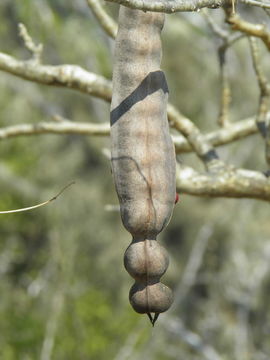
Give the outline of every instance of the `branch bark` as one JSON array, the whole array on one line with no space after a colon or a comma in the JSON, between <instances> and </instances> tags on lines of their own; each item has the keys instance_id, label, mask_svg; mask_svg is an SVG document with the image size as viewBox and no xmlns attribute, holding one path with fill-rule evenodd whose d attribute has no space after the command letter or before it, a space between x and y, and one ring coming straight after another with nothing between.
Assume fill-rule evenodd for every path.
<instances>
[{"instance_id":1,"label":"branch bark","mask_svg":"<svg viewBox=\"0 0 270 360\"><path fill-rule=\"evenodd\" d=\"M167 1L163 0L154 0L156 1L148 0L106 0L108 1L120 4L128 7L134 9L139 9L145 11L161 12L165 13L184 12L192 12L197 11L203 8L210 8L214 9L223 6L228 0L173 0Z\"/></svg>"},{"instance_id":2,"label":"branch bark","mask_svg":"<svg viewBox=\"0 0 270 360\"><path fill-rule=\"evenodd\" d=\"M21 124L7 127L3 128L0 128L0 140L20 136L27 136L43 134L71 134L84 135L101 136L105 136L109 135L110 128L109 123L100 124L90 123L73 123L68 121L64 121L60 123L48 122L42 122L35 124Z\"/></svg>"},{"instance_id":3,"label":"branch bark","mask_svg":"<svg viewBox=\"0 0 270 360\"><path fill-rule=\"evenodd\" d=\"M92 136L108 136L110 132L110 127L109 123L104 123L100 124L94 123L89 123L66 121L62 121L60 122L42 122L34 124L22 124L5 127L0 128L0 140L21 136L28 136L46 134L68 134ZM215 146L222 146L254 134L259 133L254 118L250 118L230 125L230 126L225 129L220 129L204 135L208 142ZM193 152L193 149L187 140L182 136L172 136L174 141L175 147L177 153L184 153Z\"/></svg>"},{"instance_id":4,"label":"branch bark","mask_svg":"<svg viewBox=\"0 0 270 360\"><path fill-rule=\"evenodd\" d=\"M230 14L227 19L227 22L231 25L233 30L237 30L247 34L251 36L257 37L261 39L269 50L270 50L270 33L267 29L266 25L262 24L254 24L242 19L239 15L234 14Z\"/></svg>"},{"instance_id":5,"label":"branch bark","mask_svg":"<svg viewBox=\"0 0 270 360\"><path fill-rule=\"evenodd\" d=\"M87 71L79 66L66 64L57 66L47 65L43 65L30 61L20 61L13 57L3 53L0 53L0 70L7 72L24 79L42 84L53 86L57 86L71 88L87 94L101 98L109 102L111 98L111 82L103 77Z\"/></svg>"},{"instance_id":6,"label":"branch bark","mask_svg":"<svg viewBox=\"0 0 270 360\"><path fill-rule=\"evenodd\" d=\"M183 134L189 143L192 148L205 165L207 169L211 168L213 165L216 166L216 164L222 165L214 148L212 145L200 131L196 125L192 121L185 117L180 114L172 105L168 105L168 110L170 113L169 121L170 125Z\"/></svg>"},{"instance_id":7,"label":"branch bark","mask_svg":"<svg viewBox=\"0 0 270 360\"><path fill-rule=\"evenodd\" d=\"M270 179L262 173L244 169L237 169L231 168L229 171L227 167L225 171L221 171L216 173L210 173L200 174L190 167L182 166L178 165L176 181L177 183L177 191L197 196L217 197L240 198L252 198L266 201L270 201Z\"/></svg>"},{"instance_id":8,"label":"branch bark","mask_svg":"<svg viewBox=\"0 0 270 360\"><path fill-rule=\"evenodd\" d=\"M190 168L181 169L177 176L177 185L178 191L198 196L225 197L242 197L253 198L270 201L270 181L264 174L252 171L242 170L229 170L227 168L222 172L220 168L212 173L200 174ZM30 61L20 61L11 56L0 53L0 70L10 73L21 78L42 84L70 88L89 95L95 96L109 102L111 98L112 91L111 82L103 77L89 72L76 65L64 65L54 66L37 64ZM170 105L168 111L169 121L178 123L178 128L186 138L175 138L176 152L189 152L195 149L199 155L201 145L207 144L213 146L223 145L257 132L254 119L248 119L228 126L203 136L200 132L194 137L194 125L188 118L183 122L184 117ZM104 135L109 133L108 124L94 124L72 123L68 121L57 123L22 124L1 129L0 134L1 139L22 135L30 135L46 133L73 133L89 135ZM198 142L198 138L203 141Z\"/></svg>"},{"instance_id":9,"label":"branch bark","mask_svg":"<svg viewBox=\"0 0 270 360\"><path fill-rule=\"evenodd\" d=\"M87 71L79 66L73 65L60 65L56 66L35 64L27 61L20 61L13 57L0 52L0 70L10 73L18 77L34 82L45 85L66 87L89 95L94 96L109 102L111 101L112 87L111 82L103 77ZM64 124L60 124L44 122L35 125L25 124L18 125L1 129L0 138L1 139L22 135L31 135L49 133L81 134L90 135L105 135L106 129L99 127L104 125L77 123L68 122ZM206 139L214 146L224 145L253 134L257 132L256 125L254 125L254 119L251 118L232 124L226 128L211 132L205 135ZM174 137L175 144L177 152L189 152L193 151L188 142L182 137ZM170 122L177 118L180 122L183 117L178 111L176 112L174 107L168 106L168 117Z\"/></svg>"}]
</instances>

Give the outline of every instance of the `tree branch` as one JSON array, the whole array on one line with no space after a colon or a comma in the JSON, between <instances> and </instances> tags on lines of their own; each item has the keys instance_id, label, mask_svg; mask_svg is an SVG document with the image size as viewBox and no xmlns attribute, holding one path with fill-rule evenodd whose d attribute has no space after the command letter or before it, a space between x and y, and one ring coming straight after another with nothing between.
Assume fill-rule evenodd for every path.
<instances>
[{"instance_id":1,"label":"tree branch","mask_svg":"<svg viewBox=\"0 0 270 360\"><path fill-rule=\"evenodd\" d=\"M240 198L252 198L266 201L270 201L270 178L261 173L249 170L241 169L226 168L225 171L221 171L213 174L200 174L190 167L183 166L178 164L177 169L177 175L176 179L177 185L177 191L197 196L217 197Z\"/></svg>"},{"instance_id":2,"label":"tree branch","mask_svg":"<svg viewBox=\"0 0 270 360\"><path fill-rule=\"evenodd\" d=\"M77 90L84 93L101 98L109 102L111 98L111 82L103 77L87 71L79 66L66 64L57 66L45 65L37 64L30 61L20 61L13 57L3 53L0 53L0 70L7 72L24 79L46 85L65 87Z\"/></svg>"},{"instance_id":3,"label":"tree branch","mask_svg":"<svg viewBox=\"0 0 270 360\"><path fill-rule=\"evenodd\" d=\"M269 51L270 49L270 32L268 31L266 26L262 24L253 24L240 18L240 16L230 13L232 14L228 14L227 18L227 22L231 25L233 30L237 30L252 36L260 38L265 44Z\"/></svg>"},{"instance_id":4,"label":"tree branch","mask_svg":"<svg viewBox=\"0 0 270 360\"><path fill-rule=\"evenodd\" d=\"M270 185L268 179L262 174L254 172L241 170L219 172L214 175L205 174L203 175L197 173L192 169L185 169L178 173L177 182L178 191L201 196L250 197L270 201ZM43 84L61 86L70 88L110 101L111 95L111 82L102 77L88 72L80 67L73 65L49 66L33 64L26 61L19 61L8 55L0 53L0 69L25 79ZM27 124L13 126L1 129L0 136L1 139L22 135L29 135L45 133L73 133L91 135L104 135L110 132L108 124L93 124L73 123L66 121L58 123L41 123L33 125ZM176 141L176 149L183 152L192 151L192 147L203 156L205 149L209 149L208 145L203 144L200 132L191 133L194 129L192 122L186 118L183 123L183 116L171 106L168 106L168 113L169 121L176 122L179 130L188 138L189 143L183 139ZM256 126L251 118L205 135L204 140L215 146L225 144L257 132Z\"/></svg>"},{"instance_id":5,"label":"tree branch","mask_svg":"<svg viewBox=\"0 0 270 360\"><path fill-rule=\"evenodd\" d=\"M0 140L21 136L27 136L45 134L68 134L92 136L108 136L110 132L110 127L109 123L104 123L100 124L92 123L73 122L66 120L61 120L61 122L42 122L34 124L22 124L5 127L0 128ZM214 146L222 146L254 134L258 133L254 118L250 118L230 125L225 129L221 129L205 134L205 138ZM182 136L172 136L174 141L175 147L177 153L186 153L194 151L187 140Z\"/></svg>"},{"instance_id":6,"label":"tree branch","mask_svg":"<svg viewBox=\"0 0 270 360\"><path fill-rule=\"evenodd\" d=\"M269 133L269 129L268 118L270 106L270 87L260 65L258 52L257 39L253 37L249 37L250 48L252 57L253 65L256 75L258 84L260 89L260 95L258 112L256 118L256 122L258 129L265 141L266 148L265 149L266 159L269 165L270 163L270 152Z\"/></svg>"},{"instance_id":7,"label":"tree branch","mask_svg":"<svg viewBox=\"0 0 270 360\"><path fill-rule=\"evenodd\" d=\"M192 148L198 156L204 163L207 169L209 169L216 165L223 166L223 164L219 158L213 146L200 131L194 123L190 120L178 112L176 108L169 104L168 106L168 110L170 114L169 119L169 124L184 135Z\"/></svg>"},{"instance_id":8,"label":"tree branch","mask_svg":"<svg viewBox=\"0 0 270 360\"><path fill-rule=\"evenodd\" d=\"M59 123L49 122L42 122L35 124L21 124L7 127L3 128L0 128L0 140L9 138L14 137L26 135L28 136L32 135L47 134L71 134L84 135L101 136L105 136L109 135L110 127L109 123L100 124L90 123L73 123L68 121L64 121Z\"/></svg>"},{"instance_id":9,"label":"tree branch","mask_svg":"<svg viewBox=\"0 0 270 360\"><path fill-rule=\"evenodd\" d=\"M169 0L171 1L161 0L106 0L108 1L116 3L135 9L140 9L144 11L148 11L168 13L181 12L190 12L197 11L205 7L210 8L218 8L224 5L228 0Z\"/></svg>"},{"instance_id":10,"label":"tree branch","mask_svg":"<svg viewBox=\"0 0 270 360\"><path fill-rule=\"evenodd\" d=\"M250 0L241 0L241 2L246 4L248 5L260 7L266 9L270 9L270 3L266 3L262 1Z\"/></svg>"},{"instance_id":11,"label":"tree branch","mask_svg":"<svg viewBox=\"0 0 270 360\"><path fill-rule=\"evenodd\" d=\"M0 70L10 73L20 78L46 85L66 87L97 97L109 102L111 101L112 87L111 82L103 77L89 72L76 65L62 65L56 66L32 64L26 61L20 61L13 57L0 52ZM9 127L1 129L0 136L1 139L22 135L29 135L49 133L83 134L88 135L98 134L99 135L105 135L106 130L101 127L109 125L76 123L69 122L64 124L43 122L34 125L24 124ZM237 140L256 133L257 131L254 119L251 118L232 124L227 128L217 130L205 135L206 139L214 146L224 145ZM185 139L181 137L174 137L177 152L189 152L193 151L191 147ZM181 122L182 116L174 107L168 106L168 115L169 121L173 121L178 118Z\"/></svg>"},{"instance_id":12,"label":"tree branch","mask_svg":"<svg viewBox=\"0 0 270 360\"><path fill-rule=\"evenodd\" d=\"M41 58L43 49L43 45L41 44L36 45L31 37L28 32L24 24L20 23L18 26L19 30L19 34L20 36L23 40L26 48L31 52L33 57L32 60L33 61L37 63L40 63Z\"/></svg>"}]
</instances>

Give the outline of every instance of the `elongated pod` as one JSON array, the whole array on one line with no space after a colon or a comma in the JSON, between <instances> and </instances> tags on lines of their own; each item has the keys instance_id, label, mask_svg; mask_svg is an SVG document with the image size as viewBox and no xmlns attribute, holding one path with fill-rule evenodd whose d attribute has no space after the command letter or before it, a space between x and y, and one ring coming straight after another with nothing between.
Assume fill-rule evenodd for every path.
<instances>
[{"instance_id":1,"label":"elongated pod","mask_svg":"<svg viewBox=\"0 0 270 360\"><path fill-rule=\"evenodd\" d=\"M121 216L124 226L133 235L133 240L125 254L124 262L127 270L136 281L130 292L130 301L134 309L140 313L159 313L168 309L172 301L171 291L158 281L168 267L168 257L165 250L155 241L156 237L167 224L171 216L175 199L175 156L173 144L169 132L167 117L167 103L168 89L164 73L160 70L161 54L161 41L160 36L164 21L164 14L134 10L120 6L119 23L119 28L116 40L113 77L113 92L111 108L111 159L113 176L120 204Z\"/></svg>"}]
</instances>

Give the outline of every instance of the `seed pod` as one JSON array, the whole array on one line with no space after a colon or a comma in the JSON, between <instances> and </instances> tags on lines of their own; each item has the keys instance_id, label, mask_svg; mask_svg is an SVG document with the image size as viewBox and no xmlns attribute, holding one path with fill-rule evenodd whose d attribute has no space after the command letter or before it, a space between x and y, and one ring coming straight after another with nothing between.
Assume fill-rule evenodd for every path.
<instances>
[{"instance_id":1,"label":"seed pod","mask_svg":"<svg viewBox=\"0 0 270 360\"><path fill-rule=\"evenodd\" d=\"M167 310L172 302L172 294L169 288L158 281L168 267L168 257L165 250L156 241L156 237L167 224L171 216L175 201L175 154L167 119L167 105L168 89L164 73L160 70L161 52L161 43L160 36L164 21L164 14L146 12L131 9L120 6L118 35L116 39L113 78L113 92L111 108L111 134L112 170L115 184L120 204L121 216L124 225L133 237L133 241L126 251L124 261L126 269L136 281L130 292L130 302L136 312L143 313L159 313Z\"/></svg>"}]
</instances>

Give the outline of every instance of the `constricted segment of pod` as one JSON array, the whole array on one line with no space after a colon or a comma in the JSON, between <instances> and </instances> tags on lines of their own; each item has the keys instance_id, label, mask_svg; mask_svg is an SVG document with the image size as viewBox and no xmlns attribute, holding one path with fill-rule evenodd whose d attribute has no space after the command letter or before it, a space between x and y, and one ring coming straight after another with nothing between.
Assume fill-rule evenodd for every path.
<instances>
[{"instance_id":1,"label":"constricted segment of pod","mask_svg":"<svg viewBox=\"0 0 270 360\"><path fill-rule=\"evenodd\" d=\"M150 282L154 282L159 281L160 277L164 274L167 269L169 264L169 260L167 252L156 240L139 240L133 239L133 242L129 246L126 251L124 257L124 264L126 269L131 276L138 282L147 284Z\"/></svg>"}]
</instances>

